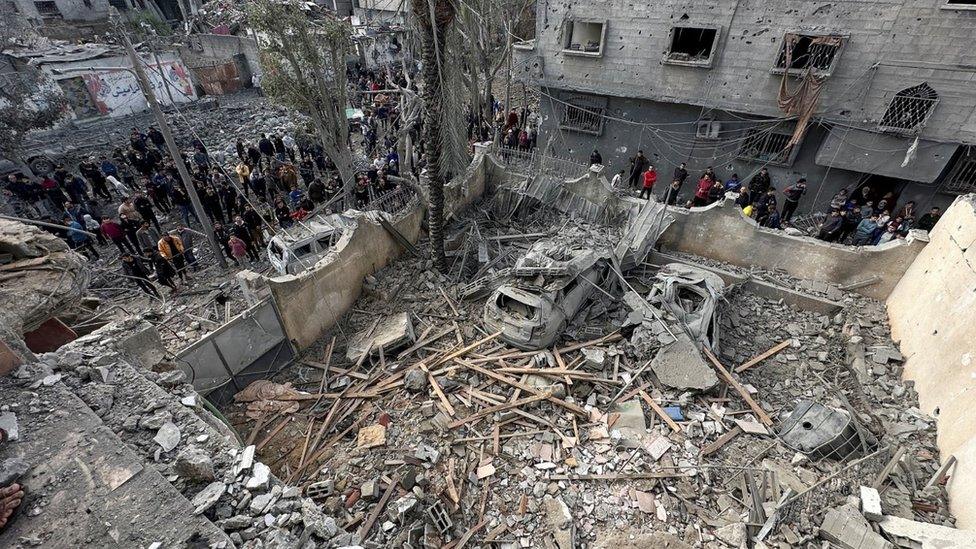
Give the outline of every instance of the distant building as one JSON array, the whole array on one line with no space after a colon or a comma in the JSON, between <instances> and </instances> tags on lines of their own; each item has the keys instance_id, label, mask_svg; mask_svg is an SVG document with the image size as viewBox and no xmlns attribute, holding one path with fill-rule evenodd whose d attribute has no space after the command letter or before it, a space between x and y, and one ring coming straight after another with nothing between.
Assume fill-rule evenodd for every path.
<instances>
[{"instance_id":1,"label":"distant building","mask_svg":"<svg viewBox=\"0 0 976 549\"><path fill-rule=\"evenodd\" d=\"M107 31L108 18L112 7L122 13L142 11L155 15L160 21L169 22L185 21L196 14L202 4L202 0L0 0L6 3L10 11L28 20L38 33L53 38L77 40Z\"/></svg>"},{"instance_id":2,"label":"distant building","mask_svg":"<svg viewBox=\"0 0 976 549\"><path fill-rule=\"evenodd\" d=\"M948 204L956 194L976 191L976 56L976 0L916 0L817 2L802 0L740 0L644 2L580 0L573 2L537 2L536 40L516 45L514 64L520 80L540 86L542 119L540 146L550 142L555 152L585 160L596 147L610 170L626 169L630 158L641 148L666 181L677 163L686 162L693 181L710 164L723 180L735 172L745 181L765 165L779 190L805 176L811 185L799 211L822 210L839 189L870 186L877 197L892 193L900 204L915 199L921 207ZM690 182L681 193L691 195Z\"/></svg>"},{"instance_id":3,"label":"distant building","mask_svg":"<svg viewBox=\"0 0 976 549\"><path fill-rule=\"evenodd\" d=\"M410 8L410 0L352 0L353 25L380 25L384 24L401 25L406 25L406 16Z\"/></svg>"}]
</instances>

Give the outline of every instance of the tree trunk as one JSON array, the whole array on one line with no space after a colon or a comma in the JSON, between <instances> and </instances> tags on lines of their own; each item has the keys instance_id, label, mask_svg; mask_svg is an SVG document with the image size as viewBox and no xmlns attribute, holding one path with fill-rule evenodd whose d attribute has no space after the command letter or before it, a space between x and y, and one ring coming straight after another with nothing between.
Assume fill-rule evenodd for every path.
<instances>
[{"instance_id":1,"label":"tree trunk","mask_svg":"<svg viewBox=\"0 0 976 549\"><path fill-rule=\"evenodd\" d=\"M413 8L419 23L422 42L424 115L423 133L424 149L427 159L426 165L428 185L429 212L428 225L431 244L431 252L435 267L443 273L449 269L444 248L444 179L442 173L442 124L443 108L441 83L442 79L441 68L445 55L446 34L454 18L455 12L450 0L433 0L433 14L426 0L413 0Z\"/></svg>"}]
</instances>

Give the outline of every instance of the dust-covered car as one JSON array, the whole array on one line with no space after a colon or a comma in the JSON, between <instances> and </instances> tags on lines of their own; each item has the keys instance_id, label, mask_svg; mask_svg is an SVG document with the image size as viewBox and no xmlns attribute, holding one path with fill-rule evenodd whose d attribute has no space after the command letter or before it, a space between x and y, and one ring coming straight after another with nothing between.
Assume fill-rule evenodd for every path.
<instances>
[{"instance_id":1,"label":"dust-covered car","mask_svg":"<svg viewBox=\"0 0 976 549\"><path fill-rule=\"evenodd\" d=\"M722 278L713 272L694 266L681 263L671 263L664 266L659 270L647 299L648 303L657 308L668 311L688 328L693 338L713 351L718 353L719 337L719 304L726 287Z\"/></svg>"},{"instance_id":2,"label":"dust-covered car","mask_svg":"<svg viewBox=\"0 0 976 549\"><path fill-rule=\"evenodd\" d=\"M606 268L606 258L589 249L573 248L547 241L536 243L516 264L508 281L500 286L491 294L484 307L483 322L489 332L501 331L500 339L520 349L535 350L550 347L581 309L603 279Z\"/></svg>"}]
</instances>

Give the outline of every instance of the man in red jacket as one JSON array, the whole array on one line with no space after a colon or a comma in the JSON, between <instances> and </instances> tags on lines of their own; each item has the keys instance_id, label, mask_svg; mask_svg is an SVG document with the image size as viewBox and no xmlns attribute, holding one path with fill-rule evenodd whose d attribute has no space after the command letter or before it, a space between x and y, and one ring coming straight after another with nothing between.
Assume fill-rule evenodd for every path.
<instances>
[{"instance_id":1,"label":"man in red jacket","mask_svg":"<svg viewBox=\"0 0 976 549\"><path fill-rule=\"evenodd\" d=\"M695 197L693 201L693 206L698 207L708 205L709 201L709 193L713 185L712 177L706 172L699 181L695 194Z\"/></svg>"},{"instance_id":2,"label":"man in red jacket","mask_svg":"<svg viewBox=\"0 0 976 549\"><path fill-rule=\"evenodd\" d=\"M103 217L100 229L103 235L111 240L119 249L121 254L136 253L131 244L126 238L125 233L120 225L109 217Z\"/></svg>"},{"instance_id":3,"label":"man in red jacket","mask_svg":"<svg viewBox=\"0 0 976 549\"><path fill-rule=\"evenodd\" d=\"M643 175L643 183L639 198L645 198L645 193L648 200L651 198L653 187L657 180L657 174L653 165L650 165Z\"/></svg>"}]
</instances>

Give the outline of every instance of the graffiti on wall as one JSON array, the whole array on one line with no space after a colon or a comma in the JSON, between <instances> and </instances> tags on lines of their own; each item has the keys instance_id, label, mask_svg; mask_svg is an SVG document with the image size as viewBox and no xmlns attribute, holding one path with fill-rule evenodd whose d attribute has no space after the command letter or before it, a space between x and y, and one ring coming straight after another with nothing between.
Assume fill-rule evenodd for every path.
<instances>
[{"instance_id":1,"label":"graffiti on wall","mask_svg":"<svg viewBox=\"0 0 976 549\"><path fill-rule=\"evenodd\" d=\"M85 82L100 113L104 115L116 116L144 110L147 106L135 75L128 71L120 70L106 70L84 75ZM171 104L170 95L173 102L182 103L197 99L188 71L184 65L176 60L147 66L146 71L151 86L161 104Z\"/></svg>"}]
</instances>

